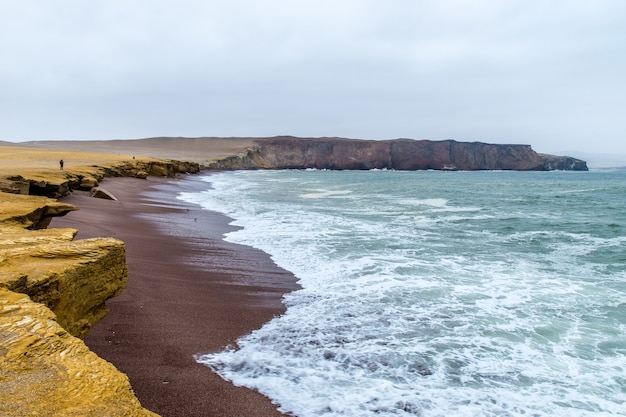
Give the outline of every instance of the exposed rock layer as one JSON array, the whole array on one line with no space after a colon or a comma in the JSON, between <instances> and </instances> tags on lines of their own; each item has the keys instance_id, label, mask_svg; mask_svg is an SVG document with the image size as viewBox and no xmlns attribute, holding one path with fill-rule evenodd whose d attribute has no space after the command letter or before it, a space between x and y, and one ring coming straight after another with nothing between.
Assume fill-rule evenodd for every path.
<instances>
[{"instance_id":1,"label":"exposed rock layer","mask_svg":"<svg viewBox=\"0 0 626 417\"><path fill-rule=\"evenodd\" d=\"M31 301L28 296L0 288L0 416L40 416L63 417L86 416L126 416L147 417L156 415L142 407L134 395L127 377L88 349L82 341L70 335L55 319L54 313L42 304Z\"/></svg>"},{"instance_id":2,"label":"exposed rock layer","mask_svg":"<svg viewBox=\"0 0 626 417\"><path fill-rule=\"evenodd\" d=\"M4 177L0 177L0 191L11 193L48 196L56 198L67 194L73 190L89 190L97 185L104 177L123 177L121 176L144 178L148 176L163 176L172 177L179 173L199 173L200 165L196 162L190 162L170 160L155 160L151 161L130 159L131 160L123 160L109 166L100 166L96 165L86 168L46 173L11 175Z\"/></svg>"},{"instance_id":3,"label":"exposed rock layer","mask_svg":"<svg viewBox=\"0 0 626 417\"><path fill-rule=\"evenodd\" d=\"M583 171L587 171L588 169L586 162L572 157L566 156L560 156L545 154L538 154L542 159L545 170L562 170Z\"/></svg>"},{"instance_id":4,"label":"exposed rock layer","mask_svg":"<svg viewBox=\"0 0 626 417\"><path fill-rule=\"evenodd\" d=\"M107 313L106 300L121 293L126 284L127 272L125 260L125 248L123 242L110 238L88 239L72 241L76 231L72 229L51 229L23 233L16 231L2 231L0 245L0 286L16 292L27 294L34 301L43 304L56 313L57 321L71 334L78 337L83 337L93 325Z\"/></svg>"},{"instance_id":5,"label":"exposed rock layer","mask_svg":"<svg viewBox=\"0 0 626 417\"><path fill-rule=\"evenodd\" d=\"M77 208L45 197L0 193L0 415L15 416L27 415L74 416L108 415L115 416L155 416L150 412L142 408L134 395L127 378L110 364L91 352L78 337L84 336L92 326L107 313L105 301L121 292L126 285L127 271L124 242L111 238L73 240L77 232L73 229L40 229L55 215L61 215Z\"/></svg>"},{"instance_id":6,"label":"exposed rock layer","mask_svg":"<svg viewBox=\"0 0 626 417\"><path fill-rule=\"evenodd\" d=\"M95 415L126 416L157 416L142 407L133 392L126 376L89 350L80 339L108 312L104 301L121 293L125 286L128 275L124 242L111 238L74 240L77 231L73 229L46 229L52 217L63 215L78 208L46 197L25 194L63 195L74 189L94 188L105 175L122 175L142 177L146 174L172 176L181 171L198 172L198 163L180 163L176 161L143 161L129 160L107 166L96 166L61 172L25 172L0 179L0 187L11 192L0 192L0 415L90 416Z\"/></svg>"},{"instance_id":7,"label":"exposed rock layer","mask_svg":"<svg viewBox=\"0 0 626 417\"><path fill-rule=\"evenodd\" d=\"M5 193L0 190L0 226L1 230L11 227L16 227L19 229L26 229L30 230L46 228L53 217L63 215L78 208L72 205L59 202L45 197L20 195L20 194Z\"/></svg>"},{"instance_id":8,"label":"exposed rock layer","mask_svg":"<svg viewBox=\"0 0 626 417\"><path fill-rule=\"evenodd\" d=\"M374 140L357 140L338 138L309 138L277 137L256 139L254 146L248 148L236 155L210 163L207 167L217 169L298 169L307 168L349 170L377 169L420 170L432 169L437 170L455 169L464 170L505 170L540 171L556 169L579 170L587 170L586 162L572 158L538 154L528 145L516 145L458 142L453 140L437 141L401 139L380 141Z\"/></svg>"}]
</instances>

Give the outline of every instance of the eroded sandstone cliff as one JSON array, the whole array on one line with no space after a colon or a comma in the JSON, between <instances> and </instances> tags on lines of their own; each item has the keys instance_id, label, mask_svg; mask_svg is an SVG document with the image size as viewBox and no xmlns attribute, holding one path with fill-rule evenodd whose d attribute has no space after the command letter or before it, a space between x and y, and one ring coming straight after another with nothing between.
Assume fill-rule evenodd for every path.
<instances>
[{"instance_id":1,"label":"eroded sandstone cliff","mask_svg":"<svg viewBox=\"0 0 626 417\"><path fill-rule=\"evenodd\" d=\"M111 238L74 240L77 231L73 229L46 229L51 219L78 208L37 194L59 196L76 189L93 188L105 175L122 175L143 177L149 175L172 176L179 172L197 172L199 165L165 161L143 161L129 160L110 165L87 167L62 172L30 171L24 170L16 174L0 176L0 188L10 192L0 191L0 415L13 416L31 415L60 416L157 416L142 407L134 394L127 377L110 364L90 351L80 339L108 312L104 301L121 293L125 286L128 275L124 242Z\"/></svg>"},{"instance_id":2,"label":"eroded sandstone cliff","mask_svg":"<svg viewBox=\"0 0 626 417\"><path fill-rule=\"evenodd\" d=\"M74 240L77 231L73 229L42 229L54 215L61 215L77 208L45 197L27 196L0 192L0 415L15 416L29 415L68 416L112 415L117 416L149 416L154 414L142 408L134 395L127 378L110 364L91 352L80 339L107 311L105 301L121 292L125 286L127 275L124 243L116 239L109 238Z\"/></svg>"},{"instance_id":3,"label":"eroded sandstone cliff","mask_svg":"<svg viewBox=\"0 0 626 417\"><path fill-rule=\"evenodd\" d=\"M33 301L43 304L55 312L59 324L74 336L83 337L95 323L107 313L106 300L120 294L125 286L127 274L125 259L125 248L123 242L111 238L89 239L73 241L76 231L71 229L53 229L22 233L18 231L4 230L0 235L0 287L28 295Z\"/></svg>"},{"instance_id":4,"label":"eroded sandstone cliff","mask_svg":"<svg viewBox=\"0 0 626 417\"><path fill-rule=\"evenodd\" d=\"M16 174L0 176L0 190L9 193L46 196L56 198L67 194L73 190L88 190L97 186L104 177L132 177L145 178L149 176L161 176L172 177L180 173L199 173L200 165L196 162L190 162L170 160L142 160L128 159L118 161L114 164L104 165L94 165L86 167L78 167L70 170L60 171L27 171Z\"/></svg>"},{"instance_id":5,"label":"eroded sandstone cliff","mask_svg":"<svg viewBox=\"0 0 626 417\"><path fill-rule=\"evenodd\" d=\"M133 392L127 377L87 348L81 340L69 334L57 321L54 313L43 304L34 302L26 295L0 288L0 416L39 416L62 417L87 416L155 416L157 415L141 407Z\"/></svg>"}]
</instances>

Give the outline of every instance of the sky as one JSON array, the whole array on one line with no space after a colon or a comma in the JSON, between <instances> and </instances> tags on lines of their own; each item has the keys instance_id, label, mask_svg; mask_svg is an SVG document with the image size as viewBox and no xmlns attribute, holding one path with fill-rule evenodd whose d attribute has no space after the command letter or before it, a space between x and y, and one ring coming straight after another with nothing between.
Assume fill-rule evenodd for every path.
<instances>
[{"instance_id":1,"label":"sky","mask_svg":"<svg viewBox=\"0 0 626 417\"><path fill-rule=\"evenodd\" d=\"M626 1L618 0L93 0L0 0L0 141L127 139L161 136L261 136L288 135L310 137L333 136L367 139L407 138L529 144L538 152L558 153L626 154Z\"/></svg>"}]
</instances>

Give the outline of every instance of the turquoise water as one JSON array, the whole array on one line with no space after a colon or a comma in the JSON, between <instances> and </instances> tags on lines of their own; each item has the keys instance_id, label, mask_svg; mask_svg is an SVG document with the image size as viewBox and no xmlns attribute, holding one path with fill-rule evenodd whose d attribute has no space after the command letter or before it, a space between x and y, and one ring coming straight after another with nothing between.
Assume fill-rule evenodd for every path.
<instances>
[{"instance_id":1,"label":"turquoise water","mask_svg":"<svg viewBox=\"0 0 626 417\"><path fill-rule=\"evenodd\" d=\"M227 240L256 247L268 252L279 266L294 272L303 288L285 297L287 312L238 342L238 348L201 355L197 359L236 384L256 388L279 404L282 410L300 416L588 416L626 415L626 170L581 172L265 171L220 173L207 177L207 192L181 195L183 199L229 215L242 229L227 235Z\"/></svg>"}]
</instances>

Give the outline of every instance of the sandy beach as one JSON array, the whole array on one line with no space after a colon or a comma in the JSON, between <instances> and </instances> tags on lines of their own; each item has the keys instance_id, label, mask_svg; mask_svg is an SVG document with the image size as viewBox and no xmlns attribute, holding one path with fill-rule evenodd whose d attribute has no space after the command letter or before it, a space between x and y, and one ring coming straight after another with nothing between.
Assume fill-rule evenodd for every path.
<instances>
[{"instance_id":1,"label":"sandy beach","mask_svg":"<svg viewBox=\"0 0 626 417\"><path fill-rule=\"evenodd\" d=\"M88 334L85 341L92 350L128 375L136 394L143 406L163 416L282 416L275 405L257 392L234 386L194 360L193 355L220 350L284 311L282 295L297 288L295 278L289 273L277 267L265 253L251 248L224 242L221 235L231 229L227 217L175 199L178 192L205 189L208 185L196 176L186 176L176 179L149 178L145 180L130 178L109 178L102 185L117 197L117 201L90 198L88 192L75 192L62 200L80 207L79 211L54 219L50 227L71 227L80 230L77 239L106 236L119 238L126 243L129 277L126 290L120 296L107 301L110 311Z\"/></svg>"}]
</instances>

